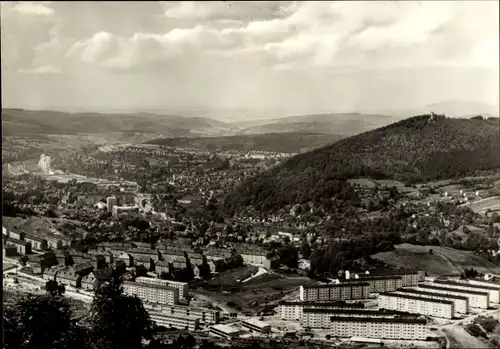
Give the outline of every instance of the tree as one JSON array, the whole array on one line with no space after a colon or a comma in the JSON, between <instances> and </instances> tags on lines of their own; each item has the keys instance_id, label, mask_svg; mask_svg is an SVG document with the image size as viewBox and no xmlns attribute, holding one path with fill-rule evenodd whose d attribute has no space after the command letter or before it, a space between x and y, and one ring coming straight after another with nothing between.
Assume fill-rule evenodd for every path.
<instances>
[{"instance_id":1,"label":"tree","mask_svg":"<svg viewBox=\"0 0 500 349\"><path fill-rule=\"evenodd\" d=\"M102 284L96 289L94 299L91 307L90 318L90 323L92 324L91 335L96 339L93 348L119 349L123 348L142 349L142 340L151 340L154 332L154 324L150 319L140 299L135 296L124 295L122 286L123 282L122 277L118 273L114 272L109 281Z\"/></svg>"},{"instance_id":2,"label":"tree","mask_svg":"<svg viewBox=\"0 0 500 349\"><path fill-rule=\"evenodd\" d=\"M300 251L303 258L308 259L310 256L312 251L311 247L307 241L304 241L301 247L301 251Z\"/></svg>"},{"instance_id":3,"label":"tree","mask_svg":"<svg viewBox=\"0 0 500 349\"><path fill-rule=\"evenodd\" d=\"M76 325L71 319L72 314L68 303L64 298L54 297L47 295L29 295L21 298L14 304L4 309L4 349L72 349L83 348L83 344L86 338L84 330Z\"/></svg>"},{"instance_id":4,"label":"tree","mask_svg":"<svg viewBox=\"0 0 500 349\"><path fill-rule=\"evenodd\" d=\"M281 262L290 268L297 268L298 266L298 252L296 248L292 245L288 245L283 247L279 249L279 255Z\"/></svg>"},{"instance_id":5,"label":"tree","mask_svg":"<svg viewBox=\"0 0 500 349\"><path fill-rule=\"evenodd\" d=\"M52 296L60 296L64 294L65 292L65 286L62 284L60 284L53 280L48 280L46 283L45 288L47 293Z\"/></svg>"}]
</instances>

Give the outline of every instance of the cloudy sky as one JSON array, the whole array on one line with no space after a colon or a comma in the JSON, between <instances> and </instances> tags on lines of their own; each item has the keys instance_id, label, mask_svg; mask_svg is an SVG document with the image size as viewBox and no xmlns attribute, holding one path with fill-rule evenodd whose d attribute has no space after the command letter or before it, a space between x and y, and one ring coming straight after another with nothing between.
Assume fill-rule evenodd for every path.
<instances>
[{"instance_id":1,"label":"cloudy sky","mask_svg":"<svg viewBox=\"0 0 500 349\"><path fill-rule=\"evenodd\" d=\"M498 105L499 67L499 1L347 2L228 2L1 2L2 90L3 106L37 109L114 109L169 108L177 106L276 108L280 107L353 111L416 107L447 100L475 101Z\"/></svg>"}]
</instances>

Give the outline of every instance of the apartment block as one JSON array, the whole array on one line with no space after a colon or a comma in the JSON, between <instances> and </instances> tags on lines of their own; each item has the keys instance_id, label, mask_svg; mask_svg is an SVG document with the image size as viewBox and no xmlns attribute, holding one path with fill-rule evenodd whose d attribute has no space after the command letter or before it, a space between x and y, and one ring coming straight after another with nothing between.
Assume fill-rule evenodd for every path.
<instances>
[{"instance_id":1,"label":"apartment block","mask_svg":"<svg viewBox=\"0 0 500 349\"><path fill-rule=\"evenodd\" d=\"M261 333L270 333L271 331L271 326L268 324L259 320L253 319L246 319L241 322L242 327L246 328L248 330Z\"/></svg>"},{"instance_id":2,"label":"apartment block","mask_svg":"<svg viewBox=\"0 0 500 349\"><path fill-rule=\"evenodd\" d=\"M179 293L179 298L182 299L186 298L189 294L189 288L188 283L161 279L145 277L139 277L135 279L137 283L147 284L154 285L159 285L161 286L174 288L178 289Z\"/></svg>"},{"instance_id":3,"label":"apartment block","mask_svg":"<svg viewBox=\"0 0 500 349\"><path fill-rule=\"evenodd\" d=\"M331 327L331 317L349 317L356 318L360 317L365 318L394 318L402 316L411 317L416 317L411 314L404 314L400 312L392 311L384 311L365 309L319 309L303 309L303 315L301 321L304 327L305 326L313 328L321 328L325 329Z\"/></svg>"},{"instance_id":4,"label":"apartment block","mask_svg":"<svg viewBox=\"0 0 500 349\"><path fill-rule=\"evenodd\" d=\"M443 287L433 283L434 284L420 284L417 289L420 290L442 294L461 296L466 296L469 300L469 307L476 308L487 309L489 305L489 292L480 292L469 290L460 289L454 288Z\"/></svg>"},{"instance_id":5,"label":"apartment block","mask_svg":"<svg viewBox=\"0 0 500 349\"><path fill-rule=\"evenodd\" d=\"M279 303L278 312L283 320L296 320L298 321L302 319L303 309L314 309L318 308L329 309L347 309L345 310L353 309L364 309L364 304L349 304L337 302L289 302L283 301Z\"/></svg>"},{"instance_id":6,"label":"apartment block","mask_svg":"<svg viewBox=\"0 0 500 349\"><path fill-rule=\"evenodd\" d=\"M158 305L146 305L145 307L153 311L176 315L190 316L198 318L201 322L211 324L216 324L220 322L220 311L215 309L204 308L194 307L179 305L173 305L169 306L156 304Z\"/></svg>"},{"instance_id":7,"label":"apartment block","mask_svg":"<svg viewBox=\"0 0 500 349\"><path fill-rule=\"evenodd\" d=\"M460 281L446 280L440 280L436 279L433 283L439 286L450 288L454 288L468 290L482 292L489 292L489 301L493 303L499 303L500 299L500 287L494 287L490 285L489 286L481 285L476 285L469 283Z\"/></svg>"},{"instance_id":8,"label":"apartment block","mask_svg":"<svg viewBox=\"0 0 500 349\"><path fill-rule=\"evenodd\" d=\"M416 314L427 315L441 318L450 319L454 318L455 313L454 302L447 300L434 299L430 298L408 295L393 293L381 293L379 296L379 309L386 309L407 312Z\"/></svg>"},{"instance_id":9,"label":"apartment block","mask_svg":"<svg viewBox=\"0 0 500 349\"><path fill-rule=\"evenodd\" d=\"M469 299L464 296L449 295L443 294L438 294L433 292L423 291L411 289L402 289L395 292L398 294L403 294L423 297L428 298L445 300L454 301L455 315L460 314L469 314Z\"/></svg>"},{"instance_id":10,"label":"apartment block","mask_svg":"<svg viewBox=\"0 0 500 349\"><path fill-rule=\"evenodd\" d=\"M316 285L300 286L300 301L328 301L341 300L362 299L369 298L369 290L370 284L366 282L364 283L355 283L345 282L345 283L325 285Z\"/></svg>"},{"instance_id":11,"label":"apartment block","mask_svg":"<svg viewBox=\"0 0 500 349\"><path fill-rule=\"evenodd\" d=\"M130 295L136 295L144 301L148 302L164 304L173 305L178 303L179 299L179 290L176 288L168 287L160 285L139 283L135 282L128 281L124 281L124 292Z\"/></svg>"},{"instance_id":12,"label":"apartment block","mask_svg":"<svg viewBox=\"0 0 500 349\"><path fill-rule=\"evenodd\" d=\"M178 314L172 314L160 312L148 311L149 315L152 321L156 322L157 325L164 326L168 328L175 328L177 329L194 331L199 328L199 318L195 317Z\"/></svg>"},{"instance_id":13,"label":"apartment block","mask_svg":"<svg viewBox=\"0 0 500 349\"><path fill-rule=\"evenodd\" d=\"M369 291L371 294L376 293L386 292L390 292L394 291L403 287L403 280L402 276L396 276L390 275L384 276L368 275L364 275L358 278L352 279L341 279L341 283L349 282L350 283L369 283Z\"/></svg>"},{"instance_id":14,"label":"apartment block","mask_svg":"<svg viewBox=\"0 0 500 349\"><path fill-rule=\"evenodd\" d=\"M340 337L358 337L384 339L405 340L426 340L426 319L397 319L375 318L367 318L335 317L331 317L331 324L330 328L333 336Z\"/></svg>"}]
</instances>

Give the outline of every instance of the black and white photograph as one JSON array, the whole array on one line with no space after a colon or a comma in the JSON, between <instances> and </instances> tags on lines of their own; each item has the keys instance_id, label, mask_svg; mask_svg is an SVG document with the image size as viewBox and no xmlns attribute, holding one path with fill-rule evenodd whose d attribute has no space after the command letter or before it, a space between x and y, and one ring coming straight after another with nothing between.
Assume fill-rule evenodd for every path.
<instances>
[{"instance_id":1,"label":"black and white photograph","mask_svg":"<svg viewBox=\"0 0 500 349\"><path fill-rule=\"evenodd\" d=\"M442 1L373 1L1 1L2 257L3 349L500 349L500 0Z\"/></svg>"}]
</instances>

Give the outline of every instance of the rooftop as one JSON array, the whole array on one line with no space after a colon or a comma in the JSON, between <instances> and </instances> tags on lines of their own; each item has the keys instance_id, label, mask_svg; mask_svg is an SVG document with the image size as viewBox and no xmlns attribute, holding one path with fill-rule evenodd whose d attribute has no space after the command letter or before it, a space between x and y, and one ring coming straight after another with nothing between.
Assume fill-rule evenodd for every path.
<instances>
[{"instance_id":1,"label":"rooftop","mask_svg":"<svg viewBox=\"0 0 500 349\"><path fill-rule=\"evenodd\" d=\"M237 329L231 326L223 324L216 324L218 325L213 325L212 324L211 329L215 329L224 333L229 334L238 334L240 331Z\"/></svg>"},{"instance_id":2,"label":"rooftop","mask_svg":"<svg viewBox=\"0 0 500 349\"><path fill-rule=\"evenodd\" d=\"M409 293L418 295L429 296L436 296L448 298L453 299L468 300L468 297L462 296L451 295L437 294L432 292L415 290L411 289L401 289L396 291L396 292L401 293Z\"/></svg>"},{"instance_id":3,"label":"rooftop","mask_svg":"<svg viewBox=\"0 0 500 349\"><path fill-rule=\"evenodd\" d=\"M350 286L367 286L371 285L367 282L344 282L337 284L333 283L325 285L318 285L320 284L314 285L300 285L305 289L326 288L334 288Z\"/></svg>"},{"instance_id":4,"label":"rooftop","mask_svg":"<svg viewBox=\"0 0 500 349\"><path fill-rule=\"evenodd\" d=\"M265 327L270 326L269 324L259 320L250 318L248 319L246 319L242 320L242 323L246 323L257 327L261 328Z\"/></svg>"},{"instance_id":5,"label":"rooftop","mask_svg":"<svg viewBox=\"0 0 500 349\"><path fill-rule=\"evenodd\" d=\"M387 323L418 324L422 324L424 325L428 322L424 319L401 318L364 318L360 317L356 318L336 316L331 317L331 322L360 322L383 323Z\"/></svg>"},{"instance_id":6,"label":"rooftop","mask_svg":"<svg viewBox=\"0 0 500 349\"><path fill-rule=\"evenodd\" d=\"M384 296L402 298L414 300L426 301L429 302L445 304L450 304L450 305L454 304L452 301L437 299L423 297L394 293L384 292L379 294L379 296Z\"/></svg>"},{"instance_id":7,"label":"rooftop","mask_svg":"<svg viewBox=\"0 0 500 349\"><path fill-rule=\"evenodd\" d=\"M278 303L281 305L287 305L294 306L301 305L305 307L308 306L314 306L335 307L358 308L364 308L364 304L360 303L352 303L352 304L341 302L321 302L301 301L282 301Z\"/></svg>"},{"instance_id":8,"label":"rooftop","mask_svg":"<svg viewBox=\"0 0 500 349\"><path fill-rule=\"evenodd\" d=\"M434 280L434 282L433 283L446 285L463 286L473 289L493 290L499 290L499 287L488 286L484 285L477 285L465 283L449 280Z\"/></svg>"},{"instance_id":9,"label":"rooftop","mask_svg":"<svg viewBox=\"0 0 500 349\"><path fill-rule=\"evenodd\" d=\"M432 290L439 290L457 293L462 293L466 294L477 295L487 296L490 294L487 292L482 292L472 291L461 289L443 287L432 285L421 284L417 287Z\"/></svg>"},{"instance_id":10,"label":"rooftop","mask_svg":"<svg viewBox=\"0 0 500 349\"><path fill-rule=\"evenodd\" d=\"M176 319L183 319L192 321L196 321L199 317L184 315L186 314L174 313L175 314L164 312L160 312L152 310L148 310L148 312L151 317L155 316L157 317L169 319L169 318Z\"/></svg>"}]
</instances>

